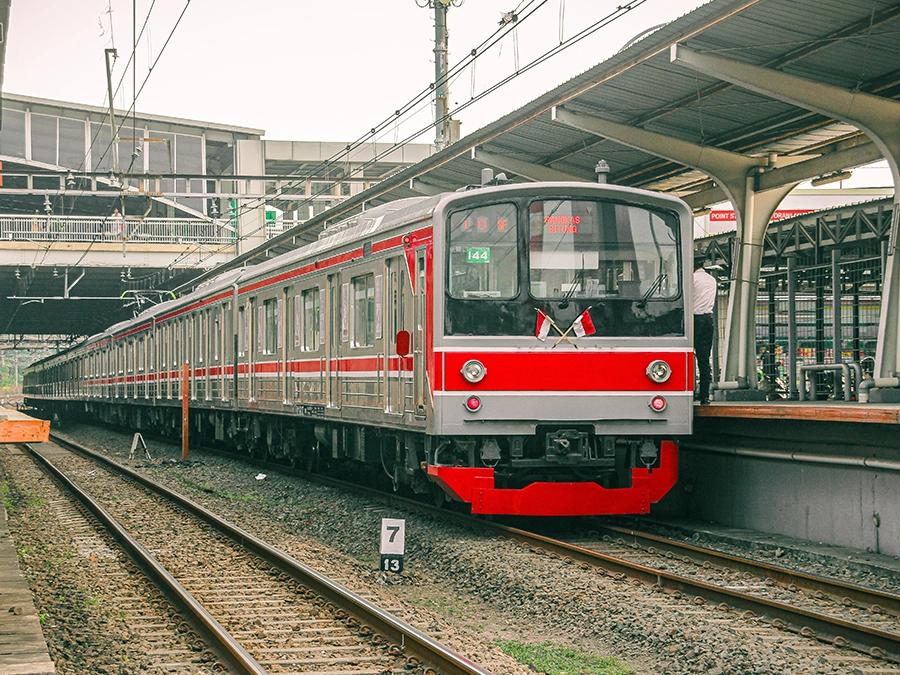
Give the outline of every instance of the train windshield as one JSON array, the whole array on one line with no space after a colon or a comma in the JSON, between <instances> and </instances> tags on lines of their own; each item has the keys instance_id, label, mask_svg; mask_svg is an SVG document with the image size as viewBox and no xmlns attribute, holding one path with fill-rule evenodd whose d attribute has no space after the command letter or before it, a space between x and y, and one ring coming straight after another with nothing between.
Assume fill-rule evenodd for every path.
<instances>
[{"instance_id":1,"label":"train windshield","mask_svg":"<svg viewBox=\"0 0 900 675\"><path fill-rule=\"evenodd\" d=\"M516 205L510 202L483 206L456 212L450 216L449 227L450 232L448 261L449 267L448 291L451 297L466 299L486 298L497 299L510 299L518 295L518 274L519 242Z\"/></svg>"},{"instance_id":2,"label":"train windshield","mask_svg":"<svg viewBox=\"0 0 900 675\"><path fill-rule=\"evenodd\" d=\"M591 200L554 199L531 202L528 208L530 295L537 299L595 299L611 297L646 301L677 297L679 290L677 221L665 219L660 213L634 206Z\"/></svg>"},{"instance_id":3,"label":"train windshield","mask_svg":"<svg viewBox=\"0 0 900 675\"><path fill-rule=\"evenodd\" d=\"M685 300L682 287L681 220L676 211L644 205L630 194L618 199L605 199L587 195L516 195L497 202L466 205L448 214L444 329L446 335L533 336L539 311L564 329L588 310L597 337L679 336L685 335Z\"/></svg>"}]
</instances>

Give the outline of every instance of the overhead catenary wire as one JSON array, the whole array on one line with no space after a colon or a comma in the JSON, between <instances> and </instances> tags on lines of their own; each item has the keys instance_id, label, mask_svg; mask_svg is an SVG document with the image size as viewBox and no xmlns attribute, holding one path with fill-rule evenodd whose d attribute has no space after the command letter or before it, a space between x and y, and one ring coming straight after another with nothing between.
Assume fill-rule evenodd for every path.
<instances>
[{"instance_id":1,"label":"overhead catenary wire","mask_svg":"<svg viewBox=\"0 0 900 675\"><path fill-rule=\"evenodd\" d=\"M386 129L398 123L401 117L423 101L427 101L439 84L451 82L460 76L466 67L474 63L518 26L543 7L550 0L521 0L514 13L527 11L513 22L503 23L462 59L449 68L445 76L436 82L429 85L395 111L393 115L387 117L373 127L366 133L346 145L344 149L334 154L272 193L268 193L241 206L235 215L238 217L268 201L284 194L287 190L320 174L360 147L370 142ZM328 190L321 190L296 206L311 204L314 198L323 194ZM452 115L452 111L439 121L434 119L425 129L426 131ZM411 141L406 140L399 143L395 142L389 151L402 147ZM179 256L166 270L184 258ZM247 237L243 237L225 246L231 246ZM252 236L258 232L260 227L245 236ZM329 187L333 187L338 181L330 182ZM363 166L371 166L371 160ZM182 255L190 255L189 251ZM378 157L384 157L383 152Z\"/></svg>"},{"instance_id":2,"label":"overhead catenary wire","mask_svg":"<svg viewBox=\"0 0 900 675\"><path fill-rule=\"evenodd\" d=\"M157 0L152 0L144 19L140 33L133 39L133 48L123 68L122 73L113 94L114 99L122 86L128 71L128 66L134 61L136 66L136 48L147 27L152 12ZM118 134L119 130L128 118L128 114L136 107L136 101L141 91L133 91L133 100L132 107L124 116L118 128L114 131L110 127L111 135L110 143L103 155L98 161L98 165L105 156L105 154L110 149ZM98 137L103 125L99 123L77 172L81 172L91 154L94 145ZM55 241L50 241L44 251L41 261L35 264L39 265L43 263L52 248ZM191 0L186 0L186 3L175 25L170 33L169 38L178 26ZM70 213L73 213L78 201L78 197L74 198L70 207ZM155 61L143 83L144 85L151 74L152 69L156 64ZM157 58L158 60L165 48L165 44ZM97 239L91 241L89 247L92 247ZM108 215L103 222L104 227L108 217ZM133 68L133 80L136 80ZM64 195L60 195L60 199L64 199ZM103 100L107 101L108 96ZM135 158L132 157L132 164ZM134 6L136 9L136 2ZM63 208L65 204L63 201Z\"/></svg>"},{"instance_id":3,"label":"overhead catenary wire","mask_svg":"<svg viewBox=\"0 0 900 675\"><path fill-rule=\"evenodd\" d=\"M413 108L424 100L428 100L438 85L451 81L460 75L468 64L472 63L503 39L508 33L547 3L549 0L521 0L517 12L522 8L530 11L511 24L503 24L474 48L469 51L468 55L449 68L445 76L436 82L429 85L395 111L393 115L387 117L354 141L348 144L345 149L336 153L276 192L275 196L266 195L240 207L237 217L282 194L288 189L315 176L320 172L326 170L345 157L349 157L352 151L369 142L386 128L396 123ZM169 270L194 251L189 250L182 253L164 269ZM259 232L265 225L263 226L224 246L231 246ZM100 162L109 150L122 125L120 124L101 158ZM325 191L320 191L297 206L309 204L314 197L320 196ZM401 148L410 141L406 140L400 144L394 145ZM439 122L433 121L425 130L432 127ZM369 161L363 166L368 166L373 162ZM337 182L332 182L329 187L334 186ZM168 37L162 49L168 42ZM130 110L126 112L126 118ZM507 30L503 29L512 26Z\"/></svg>"},{"instance_id":4,"label":"overhead catenary wire","mask_svg":"<svg viewBox=\"0 0 900 675\"><path fill-rule=\"evenodd\" d=\"M514 72L496 82L473 98L448 111L444 119L467 108L516 78L538 66L554 56L569 48L649 1L650 0L631 0L620 5L593 23L579 31L563 42L547 50ZM358 173L398 148L404 146L430 129L434 125L430 124L411 133L398 143L384 150L356 168L353 173ZM198 264L221 252L227 248L259 233L266 226L263 224L231 242L212 251L205 257L198 260ZM298 207L311 203L313 199L329 191L339 181L333 181L317 192L297 204ZM255 200L257 203L276 198L284 193L286 186ZM181 254L164 269L169 270L193 251Z\"/></svg>"}]
</instances>

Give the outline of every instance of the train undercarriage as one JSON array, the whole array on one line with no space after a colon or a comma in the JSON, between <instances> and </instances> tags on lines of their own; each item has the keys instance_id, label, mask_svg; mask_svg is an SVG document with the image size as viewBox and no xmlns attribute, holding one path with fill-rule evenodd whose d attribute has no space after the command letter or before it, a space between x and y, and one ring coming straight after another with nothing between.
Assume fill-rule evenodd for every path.
<instances>
[{"instance_id":1,"label":"train undercarriage","mask_svg":"<svg viewBox=\"0 0 900 675\"><path fill-rule=\"evenodd\" d=\"M429 496L437 503L452 501L468 503L473 513L520 515L595 515L621 513L644 513L670 489L677 479L677 445L670 440L638 436L597 436L589 425L540 425L535 436L488 436L440 437L412 431L256 412L196 408L190 412L191 443L268 461L285 463L304 470L357 475L365 468L369 479L380 479L386 487ZM181 437L181 410L175 407L76 401L51 401L34 399L29 402L44 416L63 426L68 421L95 421L132 431L147 432L174 440Z\"/></svg>"}]
</instances>

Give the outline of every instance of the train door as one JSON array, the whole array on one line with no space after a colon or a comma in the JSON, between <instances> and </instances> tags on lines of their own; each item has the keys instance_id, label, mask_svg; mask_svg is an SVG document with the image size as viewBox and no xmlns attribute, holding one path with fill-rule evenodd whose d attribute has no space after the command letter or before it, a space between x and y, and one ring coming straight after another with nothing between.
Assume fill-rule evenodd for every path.
<instances>
[{"instance_id":1,"label":"train door","mask_svg":"<svg viewBox=\"0 0 900 675\"><path fill-rule=\"evenodd\" d=\"M416 414L424 414L426 401L426 325L427 321L426 302L426 258L424 248L416 253L416 280L414 298L414 346L413 353L414 361L413 365L414 371L415 408Z\"/></svg>"},{"instance_id":2,"label":"train door","mask_svg":"<svg viewBox=\"0 0 900 675\"><path fill-rule=\"evenodd\" d=\"M328 333L326 339L326 365L327 379L326 383L327 397L327 406L340 409L341 403L339 373L340 367L339 363L342 334L342 315L344 310L342 305L340 275L328 275L327 283L328 289Z\"/></svg>"},{"instance_id":3,"label":"train door","mask_svg":"<svg viewBox=\"0 0 900 675\"><path fill-rule=\"evenodd\" d=\"M403 397L402 358L397 355L396 342L397 332L404 327L403 312L403 267L404 261L400 258L394 258L386 261L385 279L386 291L384 295L385 299L386 343L385 355L386 359L384 370L386 396L385 401L385 412L393 414L403 414Z\"/></svg>"}]
</instances>

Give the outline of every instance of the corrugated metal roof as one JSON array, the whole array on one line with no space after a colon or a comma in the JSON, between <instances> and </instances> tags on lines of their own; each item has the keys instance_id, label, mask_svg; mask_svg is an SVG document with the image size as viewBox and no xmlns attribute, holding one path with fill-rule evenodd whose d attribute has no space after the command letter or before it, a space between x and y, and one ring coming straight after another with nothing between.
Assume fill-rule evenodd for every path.
<instances>
[{"instance_id":1,"label":"corrugated metal roof","mask_svg":"<svg viewBox=\"0 0 900 675\"><path fill-rule=\"evenodd\" d=\"M900 51L896 35L900 27L900 4L893 0L875 0L863 3L840 0L713 0L517 110L424 160L398 173L230 263L238 265L293 247L296 242L314 238L325 222L332 222L360 208L418 194L408 187L412 178L450 190L478 181L482 164L471 159L472 148L549 167L592 180L597 159L609 161L612 182L667 191L695 191L709 185L709 177L681 165L551 121L549 107L565 103L567 109L746 154L805 154L830 142L860 133L855 128L700 74L669 62L668 46L676 42L698 52L710 52L840 86L894 98L900 97Z\"/></svg>"}]
</instances>

